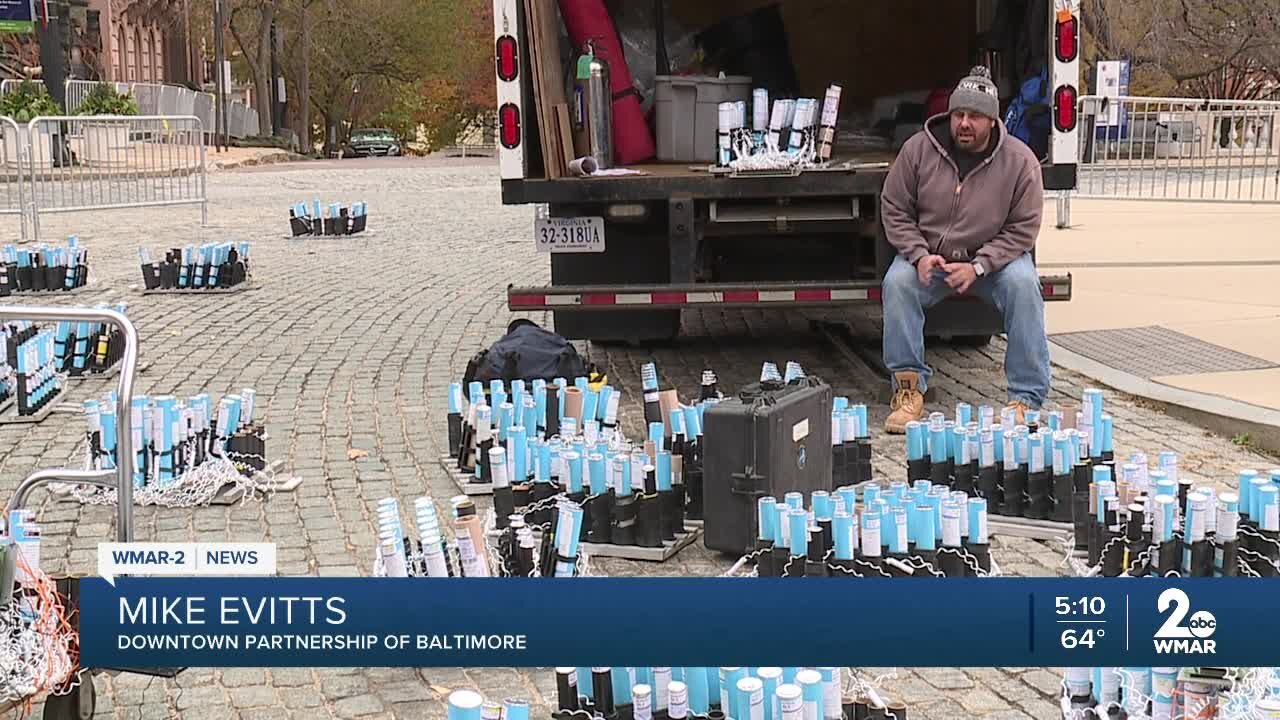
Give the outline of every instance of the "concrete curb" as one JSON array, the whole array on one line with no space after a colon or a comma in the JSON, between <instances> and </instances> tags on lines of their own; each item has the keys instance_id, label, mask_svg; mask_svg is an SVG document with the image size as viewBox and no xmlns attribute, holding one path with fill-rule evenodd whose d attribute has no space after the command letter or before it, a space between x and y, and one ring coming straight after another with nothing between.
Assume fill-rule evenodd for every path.
<instances>
[{"instance_id":1,"label":"concrete curb","mask_svg":"<svg viewBox=\"0 0 1280 720\"><path fill-rule=\"evenodd\" d=\"M1246 432L1256 446L1274 453L1280 453L1280 411L1270 409L1214 395L1181 389L1124 372L1070 351L1050 341L1051 356L1053 363L1087 376L1104 385L1124 393L1159 403L1164 412L1204 427L1209 430L1229 438Z\"/></svg>"},{"instance_id":2,"label":"concrete curb","mask_svg":"<svg viewBox=\"0 0 1280 720\"><path fill-rule=\"evenodd\" d=\"M209 161L208 170L212 172L234 169L238 168L306 160L305 156L299 155L283 150L278 150L265 153L255 157L249 157L234 161L220 162L215 159Z\"/></svg>"}]
</instances>

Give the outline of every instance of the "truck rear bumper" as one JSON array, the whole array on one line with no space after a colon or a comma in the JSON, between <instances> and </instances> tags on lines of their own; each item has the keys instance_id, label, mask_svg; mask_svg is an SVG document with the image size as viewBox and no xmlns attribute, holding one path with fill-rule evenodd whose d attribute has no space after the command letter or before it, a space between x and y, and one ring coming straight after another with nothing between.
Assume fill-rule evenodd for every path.
<instances>
[{"instance_id":1,"label":"truck rear bumper","mask_svg":"<svg viewBox=\"0 0 1280 720\"><path fill-rule=\"evenodd\" d=\"M658 310L710 308L825 307L875 304L882 302L880 281L867 280L847 283L760 283L738 284L572 286L508 287L508 306L511 311L636 310ZM1067 301L1071 299L1072 279L1070 274L1041 276L1042 293L1045 301Z\"/></svg>"}]
</instances>

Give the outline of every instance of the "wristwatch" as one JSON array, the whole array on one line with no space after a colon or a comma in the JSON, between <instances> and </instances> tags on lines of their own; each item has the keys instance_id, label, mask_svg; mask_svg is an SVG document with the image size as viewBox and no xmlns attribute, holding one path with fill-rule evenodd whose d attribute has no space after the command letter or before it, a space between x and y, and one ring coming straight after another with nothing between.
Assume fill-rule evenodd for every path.
<instances>
[{"instance_id":1,"label":"wristwatch","mask_svg":"<svg viewBox=\"0 0 1280 720\"><path fill-rule=\"evenodd\" d=\"M976 276L980 278L985 276L986 272L984 266L980 263L975 260L972 264L974 268Z\"/></svg>"}]
</instances>

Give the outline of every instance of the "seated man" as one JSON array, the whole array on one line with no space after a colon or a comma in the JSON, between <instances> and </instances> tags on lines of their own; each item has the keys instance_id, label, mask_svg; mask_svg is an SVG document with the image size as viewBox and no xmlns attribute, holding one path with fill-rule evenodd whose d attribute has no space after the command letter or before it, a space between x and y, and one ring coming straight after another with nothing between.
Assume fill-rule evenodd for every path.
<instances>
[{"instance_id":1,"label":"seated man","mask_svg":"<svg viewBox=\"0 0 1280 720\"><path fill-rule=\"evenodd\" d=\"M1018 139L1010 137L999 120L999 94L986 68L978 66L958 84L949 101L949 113L928 119L924 129L906 142L890 171L882 193L882 217L887 239L899 251L883 280L883 351L885 364L893 374L895 392L886 426L889 433L903 433L907 422L925 418L924 395L931 371L924 361L925 310L951 295L971 293L993 304L1003 315L1008 344L1005 361L1009 400L1021 424L1028 408L1039 408L1046 398L1050 382L1050 365L1040 281L1031 255L1041 224L1043 189L1041 169L1032 151Z\"/></svg>"}]
</instances>

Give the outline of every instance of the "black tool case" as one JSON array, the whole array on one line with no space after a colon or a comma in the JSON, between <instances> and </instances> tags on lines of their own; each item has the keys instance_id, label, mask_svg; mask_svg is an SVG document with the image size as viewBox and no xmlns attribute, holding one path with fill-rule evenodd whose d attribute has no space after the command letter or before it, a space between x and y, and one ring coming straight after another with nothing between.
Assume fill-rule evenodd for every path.
<instances>
[{"instance_id":1,"label":"black tool case","mask_svg":"<svg viewBox=\"0 0 1280 720\"><path fill-rule=\"evenodd\" d=\"M815 490L832 491L831 415L834 395L831 387L814 377L796 379L791 385L755 383L741 390L737 396L711 405L705 412L703 432L704 543L710 549L739 554L753 551L758 530L757 499L769 495L781 502L787 492L799 492L807 496Z\"/></svg>"}]
</instances>

